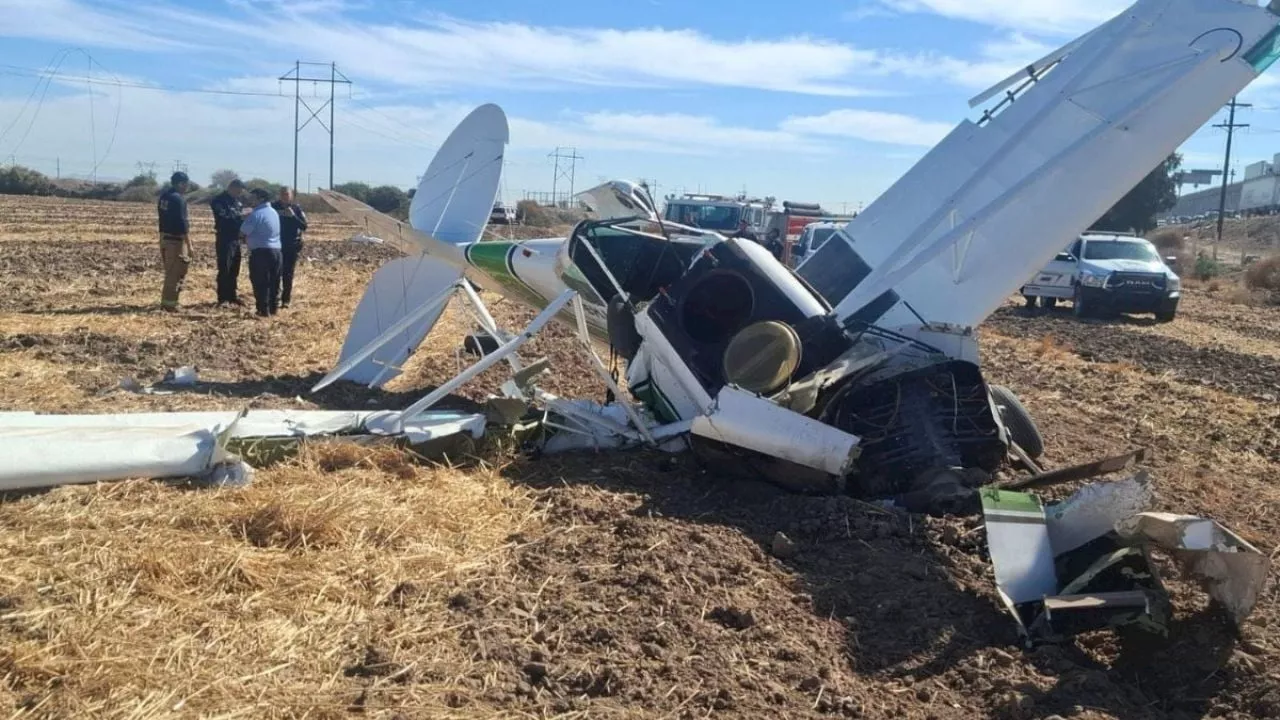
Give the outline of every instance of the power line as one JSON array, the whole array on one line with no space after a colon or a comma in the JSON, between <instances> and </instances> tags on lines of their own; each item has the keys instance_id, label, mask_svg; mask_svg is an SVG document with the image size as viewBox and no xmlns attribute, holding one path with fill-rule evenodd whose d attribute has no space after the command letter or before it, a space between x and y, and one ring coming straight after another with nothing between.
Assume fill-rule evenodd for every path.
<instances>
[{"instance_id":1,"label":"power line","mask_svg":"<svg viewBox=\"0 0 1280 720\"><path fill-rule=\"evenodd\" d=\"M187 88L175 86L143 83L119 80L105 80L92 77L4 64L0 64L0 74L13 76L34 77L45 79L56 79L93 85L108 85L117 87L168 92L280 98L287 97L282 93L277 93L247 91L221 90L206 88Z\"/></svg>"},{"instance_id":2,"label":"power line","mask_svg":"<svg viewBox=\"0 0 1280 720\"><path fill-rule=\"evenodd\" d=\"M1230 166L1232 143L1234 131L1239 128L1248 128L1249 124L1239 124L1235 122L1236 108L1251 108L1251 104L1239 103L1234 96L1228 105L1229 111L1229 116L1226 123L1213 126L1227 129L1227 136L1223 172L1223 176L1218 210L1216 239L1213 250L1213 257L1216 262L1218 255L1218 246L1222 241L1225 216L1227 189L1230 178Z\"/></svg>"}]
</instances>

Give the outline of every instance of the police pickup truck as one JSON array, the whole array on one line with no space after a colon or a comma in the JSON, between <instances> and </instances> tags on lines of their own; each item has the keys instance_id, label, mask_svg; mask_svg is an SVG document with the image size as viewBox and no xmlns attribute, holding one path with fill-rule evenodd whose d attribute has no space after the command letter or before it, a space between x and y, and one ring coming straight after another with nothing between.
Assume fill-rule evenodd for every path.
<instances>
[{"instance_id":1,"label":"police pickup truck","mask_svg":"<svg viewBox=\"0 0 1280 720\"><path fill-rule=\"evenodd\" d=\"M1082 235L1067 249L1059 254L1020 290L1031 309L1038 300L1043 307L1052 308L1059 299L1072 300L1074 314L1079 317L1121 313L1153 313L1158 322L1171 322L1175 317L1181 293L1180 278L1166 263L1149 241L1129 234L1109 233L1087 233Z\"/></svg>"}]
</instances>

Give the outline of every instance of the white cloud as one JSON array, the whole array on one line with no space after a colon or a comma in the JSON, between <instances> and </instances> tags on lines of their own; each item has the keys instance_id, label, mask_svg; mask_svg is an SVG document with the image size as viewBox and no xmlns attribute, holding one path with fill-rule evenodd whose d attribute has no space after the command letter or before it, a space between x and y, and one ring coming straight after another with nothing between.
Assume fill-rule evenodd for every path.
<instances>
[{"instance_id":1,"label":"white cloud","mask_svg":"<svg viewBox=\"0 0 1280 720\"><path fill-rule=\"evenodd\" d=\"M885 6L903 13L930 13L1002 28L1059 35L1079 33L1114 16L1131 4L1130 0L880 0Z\"/></svg>"},{"instance_id":2,"label":"white cloud","mask_svg":"<svg viewBox=\"0 0 1280 720\"><path fill-rule=\"evenodd\" d=\"M249 19L232 13L208 14L170 4L90 6L79 0L0 0L0 9L8 5L22 10L0 25L0 36L27 36L143 50L188 45L196 52L241 54L263 72L283 72L295 56L332 57L345 72L367 84L424 91L471 91L488 88L506 93L574 87L723 87L845 97L902 94L892 81L900 77L972 87L997 80L1028 59L1025 50L1036 43L1016 35L1016 42L989 43L972 61L940 54L871 49L811 36L724 40L690 29L628 29L547 27L515 22L472 22L436 15L388 23L360 22L342 13L349 5L341 0L311 0L255 6ZM275 74L268 78L232 80L226 88L271 91L280 88ZM862 12L884 10L883 5L867 5ZM208 47L215 36L223 46Z\"/></svg>"},{"instance_id":3,"label":"white cloud","mask_svg":"<svg viewBox=\"0 0 1280 720\"><path fill-rule=\"evenodd\" d=\"M784 121L781 126L784 130L800 134L842 137L897 145L930 147L934 145L950 132L953 126L947 123L926 121L912 116L892 113L847 109L841 109L817 116L791 117Z\"/></svg>"},{"instance_id":4,"label":"white cloud","mask_svg":"<svg viewBox=\"0 0 1280 720\"><path fill-rule=\"evenodd\" d=\"M0 36L19 37L65 44L83 44L98 47L140 50L172 50L175 46L171 41L158 37L147 28L146 23L115 6L94 7L75 0L0 0Z\"/></svg>"}]
</instances>

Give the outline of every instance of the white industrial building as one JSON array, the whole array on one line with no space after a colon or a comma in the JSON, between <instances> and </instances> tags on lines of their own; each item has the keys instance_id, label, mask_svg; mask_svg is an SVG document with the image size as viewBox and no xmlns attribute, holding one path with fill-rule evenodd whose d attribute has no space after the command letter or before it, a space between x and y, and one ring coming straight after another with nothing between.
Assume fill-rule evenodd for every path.
<instances>
[{"instance_id":1,"label":"white industrial building","mask_svg":"<svg viewBox=\"0 0 1280 720\"><path fill-rule=\"evenodd\" d=\"M1280 211L1280 176L1275 172L1280 165L1280 152L1270 161L1259 161L1245 167L1243 180L1227 185L1226 213L1267 214ZM1222 187L1216 186L1205 190L1182 195L1174 208L1163 216L1167 217L1194 217L1218 211Z\"/></svg>"}]
</instances>

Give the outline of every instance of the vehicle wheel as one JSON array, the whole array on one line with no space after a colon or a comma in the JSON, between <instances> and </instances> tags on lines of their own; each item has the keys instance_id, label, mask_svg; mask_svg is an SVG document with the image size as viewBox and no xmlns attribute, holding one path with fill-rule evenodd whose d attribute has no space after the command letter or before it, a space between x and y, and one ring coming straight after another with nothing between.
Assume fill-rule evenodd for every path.
<instances>
[{"instance_id":1,"label":"vehicle wheel","mask_svg":"<svg viewBox=\"0 0 1280 720\"><path fill-rule=\"evenodd\" d=\"M1041 300L1042 307L1048 311L1052 311L1056 306L1057 302L1057 298L1051 297L1043 297Z\"/></svg>"},{"instance_id":2,"label":"vehicle wheel","mask_svg":"<svg viewBox=\"0 0 1280 720\"><path fill-rule=\"evenodd\" d=\"M1025 308L1028 310L1035 310L1037 303L1037 297L1032 295L1025 295Z\"/></svg>"},{"instance_id":3,"label":"vehicle wheel","mask_svg":"<svg viewBox=\"0 0 1280 720\"><path fill-rule=\"evenodd\" d=\"M994 404L998 406L1001 420L1009 430L1011 440L1024 450L1030 458L1037 459L1044 454L1044 442L1038 428L1028 412L1017 397L1008 387L992 384L989 388Z\"/></svg>"},{"instance_id":4,"label":"vehicle wheel","mask_svg":"<svg viewBox=\"0 0 1280 720\"><path fill-rule=\"evenodd\" d=\"M501 346L498 340L487 334L483 333L474 333L468 335L464 338L463 349L466 354L478 357L483 357L497 351Z\"/></svg>"},{"instance_id":5,"label":"vehicle wheel","mask_svg":"<svg viewBox=\"0 0 1280 720\"><path fill-rule=\"evenodd\" d=\"M1073 296L1073 314L1078 318L1086 318L1090 317L1093 311L1091 306L1087 306L1082 293L1078 287Z\"/></svg>"},{"instance_id":6,"label":"vehicle wheel","mask_svg":"<svg viewBox=\"0 0 1280 720\"><path fill-rule=\"evenodd\" d=\"M1169 310L1155 312L1155 318L1158 323L1168 323L1174 321L1176 314L1176 308Z\"/></svg>"}]
</instances>

